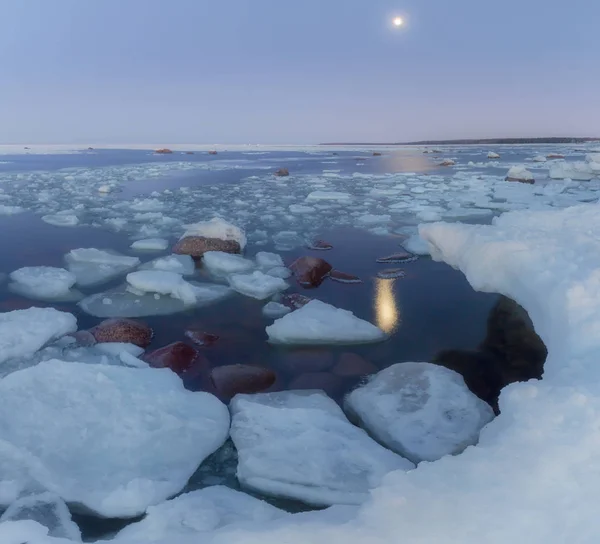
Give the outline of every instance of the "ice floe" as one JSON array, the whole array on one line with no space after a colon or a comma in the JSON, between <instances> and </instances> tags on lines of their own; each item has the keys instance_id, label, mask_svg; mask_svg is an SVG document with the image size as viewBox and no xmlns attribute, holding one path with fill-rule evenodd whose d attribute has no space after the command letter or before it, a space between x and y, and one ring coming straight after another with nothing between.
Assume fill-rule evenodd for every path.
<instances>
[{"instance_id":1,"label":"ice floe","mask_svg":"<svg viewBox=\"0 0 600 544\"><path fill-rule=\"evenodd\" d=\"M151 238L149 239L144 239L136 241L131 244L131 248L135 250L142 251L157 251L157 252L166 250L169 244L168 240L160 238Z\"/></svg>"},{"instance_id":2,"label":"ice floe","mask_svg":"<svg viewBox=\"0 0 600 544\"><path fill-rule=\"evenodd\" d=\"M10 274L10 279L15 283L15 287L17 291L29 297L45 299L57 299L69 294L71 287L76 283L76 276L72 273L64 269L44 266L38 267L26 267L16 270Z\"/></svg>"},{"instance_id":3,"label":"ice floe","mask_svg":"<svg viewBox=\"0 0 600 544\"><path fill-rule=\"evenodd\" d=\"M253 262L239 255L231 254L219 251L210 251L205 253L204 253L202 261L205 268L211 273L217 276L226 276L232 274L247 272L253 269L255 266Z\"/></svg>"},{"instance_id":4,"label":"ice floe","mask_svg":"<svg viewBox=\"0 0 600 544\"><path fill-rule=\"evenodd\" d=\"M64 257L67 264L68 270L76 276L77 284L83 287L88 287L104 283L124 274L140 264L140 259L136 257L131 257L125 256L112 252L101 250L94 248L82 248L72 250Z\"/></svg>"},{"instance_id":5,"label":"ice floe","mask_svg":"<svg viewBox=\"0 0 600 544\"><path fill-rule=\"evenodd\" d=\"M126 278L132 292L137 295L143 295L147 293L156 293L160 295L169 295L174 298L181 300L185 305L193 305L196 301L195 291L192 285L184 279L181 275L174 272L169 272L157 270L143 270L128 274Z\"/></svg>"},{"instance_id":6,"label":"ice floe","mask_svg":"<svg viewBox=\"0 0 600 544\"><path fill-rule=\"evenodd\" d=\"M179 255L173 254L164 257L160 257L142 265L139 270L155 270L171 272L183 275L193 275L195 271L195 263L192 257L188 255Z\"/></svg>"},{"instance_id":7,"label":"ice floe","mask_svg":"<svg viewBox=\"0 0 600 544\"><path fill-rule=\"evenodd\" d=\"M234 274L229 277L229 283L232 289L244 295L261 300L268 298L279 292L286 290L289 286L283 279L271 275L265 274L260 271L255 271L250 274Z\"/></svg>"}]
</instances>

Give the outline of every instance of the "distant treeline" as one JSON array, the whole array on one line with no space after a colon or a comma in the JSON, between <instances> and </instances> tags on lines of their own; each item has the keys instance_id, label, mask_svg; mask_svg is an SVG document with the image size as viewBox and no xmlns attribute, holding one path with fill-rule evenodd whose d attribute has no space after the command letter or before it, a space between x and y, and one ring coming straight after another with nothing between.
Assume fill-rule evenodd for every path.
<instances>
[{"instance_id":1,"label":"distant treeline","mask_svg":"<svg viewBox=\"0 0 600 544\"><path fill-rule=\"evenodd\" d=\"M467 139L445 140L428 140L408 142L388 143L376 143L370 142L362 143L358 142L354 143L324 143L320 145L352 145L369 146L392 145L417 145L421 146L438 145L487 145L516 144L577 144L593 142L600 142L600 138L555 137L540 137L536 138L504 138L482 139Z\"/></svg>"}]
</instances>

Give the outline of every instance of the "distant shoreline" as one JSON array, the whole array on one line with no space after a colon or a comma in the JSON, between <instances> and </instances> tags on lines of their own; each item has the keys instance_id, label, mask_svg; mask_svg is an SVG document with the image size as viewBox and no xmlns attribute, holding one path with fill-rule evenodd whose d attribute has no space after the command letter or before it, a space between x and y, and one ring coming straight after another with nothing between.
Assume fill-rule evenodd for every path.
<instances>
[{"instance_id":1,"label":"distant shoreline","mask_svg":"<svg viewBox=\"0 0 600 544\"><path fill-rule=\"evenodd\" d=\"M600 142L600 138L553 137L539 137L535 138L503 138L481 139L465 139L443 140L427 140L406 142L390 143L375 143L371 142L359 143L323 143L318 145L329 146L406 146L410 145L418 146L441 145L500 145L507 144L511 145L524 144L576 144Z\"/></svg>"}]
</instances>

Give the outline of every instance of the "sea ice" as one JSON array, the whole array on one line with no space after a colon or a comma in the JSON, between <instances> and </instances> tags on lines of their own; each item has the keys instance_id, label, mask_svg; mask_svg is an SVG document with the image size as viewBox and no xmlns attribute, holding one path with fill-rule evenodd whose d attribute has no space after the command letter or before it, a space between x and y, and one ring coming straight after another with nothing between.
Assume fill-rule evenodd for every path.
<instances>
[{"instance_id":1,"label":"sea ice","mask_svg":"<svg viewBox=\"0 0 600 544\"><path fill-rule=\"evenodd\" d=\"M277 319L291 312L291 309L284 305L273 301L267 303L263 308L263 314L265 317Z\"/></svg>"},{"instance_id":2,"label":"sea ice","mask_svg":"<svg viewBox=\"0 0 600 544\"><path fill-rule=\"evenodd\" d=\"M57 226L69 227L79 225L79 220L78 216L70 214L64 215L56 214L58 215L44 215L41 219L45 222L52 225Z\"/></svg>"},{"instance_id":3,"label":"sea ice","mask_svg":"<svg viewBox=\"0 0 600 544\"><path fill-rule=\"evenodd\" d=\"M77 284L83 287L87 287L106 282L123 274L134 268L140 264L139 258L125 256L110 252L93 248L81 248L70 251L65 257L69 271L75 275L77 279Z\"/></svg>"},{"instance_id":4,"label":"sea ice","mask_svg":"<svg viewBox=\"0 0 600 544\"><path fill-rule=\"evenodd\" d=\"M164 257L160 257L142 265L139 270L158 270L177 273L183 275L193 275L195 271L195 263L192 257L188 255L181 255L173 254Z\"/></svg>"},{"instance_id":5,"label":"sea ice","mask_svg":"<svg viewBox=\"0 0 600 544\"><path fill-rule=\"evenodd\" d=\"M284 262L282 258L279 254L266 252L258 252L255 257L256 263L258 267L262 270L268 270L277 267L285 267Z\"/></svg>"},{"instance_id":6,"label":"sea ice","mask_svg":"<svg viewBox=\"0 0 600 544\"><path fill-rule=\"evenodd\" d=\"M224 240L233 240L238 242L242 250L245 248L247 241L245 233L242 229L218 217L215 217L209 221L199 222L194 224L186 225L186 230L182 238L189 236L200 236L208 238L216 238Z\"/></svg>"},{"instance_id":7,"label":"sea ice","mask_svg":"<svg viewBox=\"0 0 600 544\"><path fill-rule=\"evenodd\" d=\"M510 168L506 176L508 178L519 181L530 182L534 180L534 176L531 172L527 170L525 166L520 165L514 166Z\"/></svg>"},{"instance_id":8,"label":"sea ice","mask_svg":"<svg viewBox=\"0 0 600 544\"><path fill-rule=\"evenodd\" d=\"M403 247L408 251L413 254L422 256L429 255L429 250L428 243L420 237L418 233L414 234L402 242Z\"/></svg>"},{"instance_id":9,"label":"sea ice","mask_svg":"<svg viewBox=\"0 0 600 544\"><path fill-rule=\"evenodd\" d=\"M595 173L593 172L589 163L581 162L568 163L564 161L557 161L552 164L549 171L549 177L553 179L570 179L580 181L588 181L595 177Z\"/></svg>"},{"instance_id":10,"label":"sea ice","mask_svg":"<svg viewBox=\"0 0 600 544\"><path fill-rule=\"evenodd\" d=\"M51 493L44 493L40 494L24 496L18 499L10 505L0 518L0 524L11 521L30 520L40 524L48 529L48 535L52 537L68 539L70 541L81 542L81 533L78 527L72 520L71 515L64 501L57 496Z\"/></svg>"},{"instance_id":11,"label":"sea ice","mask_svg":"<svg viewBox=\"0 0 600 544\"><path fill-rule=\"evenodd\" d=\"M195 293L192 285L188 282L184 280L182 276L176 273L157 270L143 270L127 274L126 280L134 290L134 294L157 293L163 295L169 295L174 298L181 300L185 305L193 305L196 301Z\"/></svg>"},{"instance_id":12,"label":"sea ice","mask_svg":"<svg viewBox=\"0 0 600 544\"><path fill-rule=\"evenodd\" d=\"M229 415L226 407L211 394L186 391L179 377L168 369L134 369L51 360L11 374L0 381L0 421L2 429L2 446L0 450L0 481L11 481L17 476L23 489L37 485L59 496L66 502L105 517L134 517L144 512L148 506L158 503L179 492L203 460L224 443L229 430Z\"/></svg>"},{"instance_id":13,"label":"sea ice","mask_svg":"<svg viewBox=\"0 0 600 544\"><path fill-rule=\"evenodd\" d=\"M49 299L62 297L69 293L71 287L75 284L76 280L75 275L64 269L51 267L42 266L38 267L26 267L16 270L10 274L10 279L14 281L29 296Z\"/></svg>"},{"instance_id":14,"label":"sea ice","mask_svg":"<svg viewBox=\"0 0 600 544\"><path fill-rule=\"evenodd\" d=\"M366 383L350 393L345 400L348 413L355 417L368 432L387 447L416 463L436 460L445 455L461 453L467 446L476 444L481 429L494 418L491 407L472 393L467 387L461 375L449 369L429 363L399 363L379 372Z\"/></svg>"},{"instance_id":15,"label":"sea ice","mask_svg":"<svg viewBox=\"0 0 600 544\"><path fill-rule=\"evenodd\" d=\"M357 344L378 342L386 339L387 335L380 329L374 325L355 316L352 312L334 307L318 300L313 300L301 308L279 319L265 329L271 343L306 345L331 344Z\"/></svg>"},{"instance_id":16,"label":"sea ice","mask_svg":"<svg viewBox=\"0 0 600 544\"><path fill-rule=\"evenodd\" d=\"M254 263L240 255L236 255L218 251L209 251L204 254L202 259L203 265L210 273L216 276L226 276L230 274L241 273L254 269Z\"/></svg>"},{"instance_id":17,"label":"sea ice","mask_svg":"<svg viewBox=\"0 0 600 544\"><path fill-rule=\"evenodd\" d=\"M372 441L365 432L350 424L337 404L321 391L286 391L286 392L235 396L230 405L232 416L231 437L238 451L239 461L237 475L242 486L265 494L295 499L319 506L335 504L359 504L367 498L370 490L378 486L387 473L396 470L410 470L415 465Z\"/></svg>"},{"instance_id":18,"label":"sea ice","mask_svg":"<svg viewBox=\"0 0 600 544\"><path fill-rule=\"evenodd\" d=\"M309 194L306 198L306 202L334 201L338 202L347 203L352 200L352 196L349 193L332 191L314 191Z\"/></svg>"},{"instance_id":19,"label":"sea ice","mask_svg":"<svg viewBox=\"0 0 600 544\"><path fill-rule=\"evenodd\" d=\"M162 251L166 250L169 244L168 240L160 238L150 238L136 241L131 244L131 248L135 250L146 251Z\"/></svg>"},{"instance_id":20,"label":"sea ice","mask_svg":"<svg viewBox=\"0 0 600 544\"><path fill-rule=\"evenodd\" d=\"M244 295L261 300L263 300L281 291L286 290L289 286L283 279L272 276L259 271L255 271L251 274L234 274L229 277L229 283L234 290Z\"/></svg>"},{"instance_id":21,"label":"sea ice","mask_svg":"<svg viewBox=\"0 0 600 544\"><path fill-rule=\"evenodd\" d=\"M203 539L211 536L206 534L225 527L241 530L251 522L261 524L291 515L263 501L238 491L222 486L213 486L181 495L173 499L148 508L144 519L125 528L115 537L114 541L131 543L173 542L181 538Z\"/></svg>"}]
</instances>

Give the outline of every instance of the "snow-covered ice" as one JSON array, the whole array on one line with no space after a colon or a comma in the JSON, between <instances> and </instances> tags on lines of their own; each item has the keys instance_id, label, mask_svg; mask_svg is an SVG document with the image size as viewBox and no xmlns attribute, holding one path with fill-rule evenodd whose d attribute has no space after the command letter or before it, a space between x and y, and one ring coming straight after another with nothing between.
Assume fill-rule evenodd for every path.
<instances>
[{"instance_id":1,"label":"snow-covered ice","mask_svg":"<svg viewBox=\"0 0 600 544\"><path fill-rule=\"evenodd\" d=\"M27 495L18 499L10 505L0 518L0 524L11 521L30 520L40 524L48 529L48 536L67 539L76 542L81 542L81 533L78 526L73 521L67 506L61 498L51 493L40 493L42 494Z\"/></svg>"},{"instance_id":2,"label":"snow-covered ice","mask_svg":"<svg viewBox=\"0 0 600 544\"><path fill-rule=\"evenodd\" d=\"M467 387L461 375L449 369L429 363L408 363L394 365L379 372L365 384L352 391L346 398L346 405L350 414L355 417L368 432L386 446L416 463L423 461L434 461L445 455L461 453L467 446L476 444L481 429L495 417L491 407L472 393Z\"/></svg>"},{"instance_id":3,"label":"snow-covered ice","mask_svg":"<svg viewBox=\"0 0 600 544\"><path fill-rule=\"evenodd\" d=\"M15 481L22 490L40 487L59 496L66 502L106 517L133 517L180 491L201 462L225 442L229 427L229 415L226 407L211 394L186 391L179 377L168 369L134 369L51 360L11 374L0 381L0 425L3 431L0 446L0 482Z\"/></svg>"},{"instance_id":4,"label":"snow-covered ice","mask_svg":"<svg viewBox=\"0 0 600 544\"><path fill-rule=\"evenodd\" d=\"M129 273L126 278L127 282L132 288L134 294L142 295L148 293L156 293L162 295L169 295L174 298L181 300L185 305L193 305L196 301L195 291L192 285L184 279L181 275L176 273L157 270L143 270L135 272Z\"/></svg>"},{"instance_id":5,"label":"snow-covered ice","mask_svg":"<svg viewBox=\"0 0 600 544\"><path fill-rule=\"evenodd\" d=\"M234 274L229 277L230 286L236 291L246 296L262 300L270 297L279 292L286 290L289 286L283 279L270 275L265 274L260 271L255 271L250 274Z\"/></svg>"},{"instance_id":6,"label":"snow-covered ice","mask_svg":"<svg viewBox=\"0 0 600 544\"><path fill-rule=\"evenodd\" d=\"M202 259L203 265L209 272L217 276L225 276L232 274L247 272L254 268L254 263L251 261L241 256L218 251L209 251L204 254Z\"/></svg>"},{"instance_id":7,"label":"snow-covered ice","mask_svg":"<svg viewBox=\"0 0 600 544\"><path fill-rule=\"evenodd\" d=\"M39 267L26 267L16 270L10 274L10 279L18 285L18 287L30 296L48 299L58 298L67 295L76 281L76 276L65 269L51 267L41 266Z\"/></svg>"},{"instance_id":8,"label":"snow-covered ice","mask_svg":"<svg viewBox=\"0 0 600 544\"><path fill-rule=\"evenodd\" d=\"M271 343L303 345L334 344L357 344L377 342L387 339L387 335L380 329L374 325L355 316L352 312L335 307L318 300L313 300L301 308L279 319L265 329Z\"/></svg>"},{"instance_id":9,"label":"snow-covered ice","mask_svg":"<svg viewBox=\"0 0 600 544\"><path fill-rule=\"evenodd\" d=\"M136 241L131 244L131 248L135 250L144 251L162 251L166 250L169 244L168 240L160 238L150 238Z\"/></svg>"},{"instance_id":10,"label":"snow-covered ice","mask_svg":"<svg viewBox=\"0 0 600 544\"><path fill-rule=\"evenodd\" d=\"M170 272L172 272L183 275L193 275L195 271L195 264L193 258L188 255L181 255L174 254L163 257L160 257L142 265L139 270L160 270Z\"/></svg>"},{"instance_id":11,"label":"snow-covered ice","mask_svg":"<svg viewBox=\"0 0 600 544\"><path fill-rule=\"evenodd\" d=\"M274 318L276 319L284 316L291 312L291 309L284 305L277 302L271 301L264 306L262 311L264 316L270 318Z\"/></svg>"},{"instance_id":12,"label":"snow-covered ice","mask_svg":"<svg viewBox=\"0 0 600 544\"><path fill-rule=\"evenodd\" d=\"M242 530L251 523L261 524L291 515L263 501L241 492L222 486L213 486L184 494L158 505L149 507L143 520L130 525L117 534L115 542L137 542L147 544L154 542L173 542L177 539L187 537L191 539L204 539L210 537L210 533L224 527L237 530Z\"/></svg>"},{"instance_id":13,"label":"snow-covered ice","mask_svg":"<svg viewBox=\"0 0 600 544\"><path fill-rule=\"evenodd\" d=\"M510 168L505 177L515 180L528 182L532 182L534 179L533 173L528 170L525 166L520 165L518 166L514 166Z\"/></svg>"},{"instance_id":14,"label":"snow-covered ice","mask_svg":"<svg viewBox=\"0 0 600 544\"><path fill-rule=\"evenodd\" d=\"M231 436L238 451L239 461L237 475L241 484L250 489L270 495L298 499L313 505L354 504L365 501L370 490L379 485L386 474L394 470L410 470L415 465L375 443L365 432L350 424L337 404L321 391L288 391L284 392L235 396L230 405L232 416Z\"/></svg>"},{"instance_id":15,"label":"snow-covered ice","mask_svg":"<svg viewBox=\"0 0 600 544\"><path fill-rule=\"evenodd\" d=\"M285 267L284 262L282 258L279 254L267 252L258 252L255 257L256 263L258 267L262 270L268 270L277 267Z\"/></svg>"},{"instance_id":16,"label":"snow-covered ice","mask_svg":"<svg viewBox=\"0 0 600 544\"><path fill-rule=\"evenodd\" d=\"M557 161L552 164L549 171L549 177L553 179L570 179L580 181L589 181L596 175L592 169L590 164L585 162L576 162L568 163L564 161Z\"/></svg>"}]
</instances>

